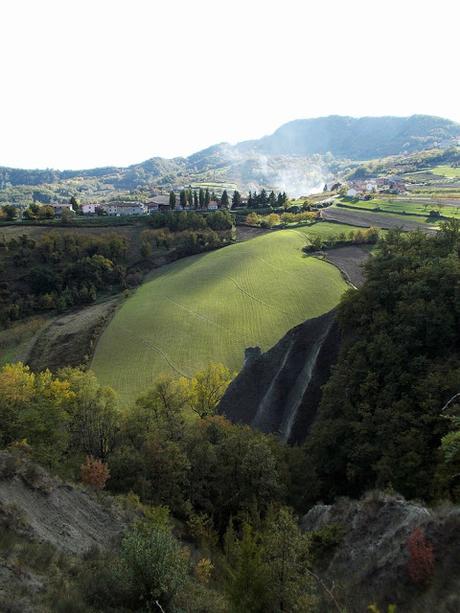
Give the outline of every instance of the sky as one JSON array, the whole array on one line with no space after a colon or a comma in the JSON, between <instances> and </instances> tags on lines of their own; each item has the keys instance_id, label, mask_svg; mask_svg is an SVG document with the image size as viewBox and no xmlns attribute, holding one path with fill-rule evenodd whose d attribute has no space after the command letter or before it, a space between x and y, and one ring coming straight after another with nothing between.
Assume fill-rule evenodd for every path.
<instances>
[{"instance_id":1,"label":"sky","mask_svg":"<svg viewBox=\"0 0 460 613\"><path fill-rule=\"evenodd\" d=\"M264 0L0 0L0 165L28 168L88 168L107 165L129 165L156 156L169 157L187 155L218 142L235 142L267 135L289 120L333 114L357 116L432 114L460 121L459 32L460 5L454 0L439 0L435 3L422 0L285 0L278 2Z\"/></svg>"}]
</instances>

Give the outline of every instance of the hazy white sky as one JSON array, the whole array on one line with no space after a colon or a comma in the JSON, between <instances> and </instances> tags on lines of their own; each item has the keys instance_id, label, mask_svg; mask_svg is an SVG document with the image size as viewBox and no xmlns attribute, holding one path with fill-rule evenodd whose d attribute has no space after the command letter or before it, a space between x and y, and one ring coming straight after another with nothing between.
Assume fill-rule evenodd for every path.
<instances>
[{"instance_id":1,"label":"hazy white sky","mask_svg":"<svg viewBox=\"0 0 460 613\"><path fill-rule=\"evenodd\" d=\"M235 142L268 134L288 120L332 114L365 115L429 113L460 121L459 30L459 0L383 0L284 0L277 2L262 0L0 0L0 165L27 167L84 168L105 165L128 165L155 156L186 155L220 141Z\"/></svg>"}]
</instances>

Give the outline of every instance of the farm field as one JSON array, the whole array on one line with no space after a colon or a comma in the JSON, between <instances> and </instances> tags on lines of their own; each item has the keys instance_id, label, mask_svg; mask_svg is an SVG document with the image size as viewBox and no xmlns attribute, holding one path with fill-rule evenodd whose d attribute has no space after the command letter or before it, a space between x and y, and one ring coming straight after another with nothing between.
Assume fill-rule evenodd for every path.
<instances>
[{"instance_id":1,"label":"farm field","mask_svg":"<svg viewBox=\"0 0 460 613\"><path fill-rule=\"evenodd\" d=\"M99 340L92 365L101 383L112 386L124 399L135 398L153 383L161 372L189 376L212 361L221 362L233 370L241 369L245 347L257 345L266 350L275 343L292 327L309 318L318 316L334 307L347 286L338 270L332 265L304 255L300 250L305 243L305 234L299 230L280 230L212 252L187 258L161 268L122 305Z\"/></svg>"},{"instance_id":2,"label":"farm field","mask_svg":"<svg viewBox=\"0 0 460 613\"><path fill-rule=\"evenodd\" d=\"M400 227L407 231L417 230L418 229L429 232L435 231L436 227L434 224L427 223L423 217L393 214L386 212L377 212L370 210L357 208L339 207L335 205L321 211L323 219L338 222L342 224L351 224L362 227L367 227L374 226L379 228L388 229L394 227Z\"/></svg>"},{"instance_id":3,"label":"farm field","mask_svg":"<svg viewBox=\"0 0 460 613\"><path fill-rule=\"evenodd\" d=\"M348 224L336 223L324 221L325 222L319 222L311 225L299 226L288 229L289 231L301 233L307 241L311 242L316 236L320 236L322 238L335 237L344 232L348 234L353 231L360 230L359 226L352 225Z\"/></svg>"},{"instance_id":4,"label":"farm field","mask_svg":"<svg viewBox=\"0 0 460 613\"><path fill-rule=\"evenodd\" d=\"M420 196L412 199L394 199L374 198L368 201L356 200L351 201L347 200L339 201L348 207L367 210L372 210L379 208L381 212L400 214L407 214L403 216L423 216L427 217L431 210L439 211L444 216L460 216L460 198L457 205L453 198L453 204L445 203L437 201L433 201L429 198ZM420 222L424 220L419 217L418 220Z\"/></svg>"},{"instance_id":5,"label":"farm field","mask_svg":"<svg viewBox=\"0 0 460 613\"><path fill-rule=\"evenodd\" d=\"M202 188L205 189L207 188L211 190L221 191L225 190L234 190L238 187L236 183L225 182L199 181L197 182L193 182L190 184L192 189L198 189Z\"/></svg>"},{"instance_id":6,"label":"farm field","mask_svg":"<svg viewBox=\"0 0 460 613\"><path fill-rule=\"evenodd\" d=\"M432 169L432 174L443 176L449 178L460 178L460 167L454 167L447 165L438 165Z\"/></svg>"}]
</instances>

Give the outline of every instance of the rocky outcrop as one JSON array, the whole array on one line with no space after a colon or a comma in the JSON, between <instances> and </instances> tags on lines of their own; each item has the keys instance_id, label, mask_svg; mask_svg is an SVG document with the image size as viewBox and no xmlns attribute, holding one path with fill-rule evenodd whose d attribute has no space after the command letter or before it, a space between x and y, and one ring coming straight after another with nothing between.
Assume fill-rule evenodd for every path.
<instances>
[{"instance_id":1,"label":"rocky outcrop","mask_svg":"<svg viewBox=\"0 0 460 613\"><path fill-rule=\"evenodd\" d=\"M334 594L343 607L351 613L365 611L368 604L376 602L384 612L388 604L397 604L397 611L419 613L426 612L448 613L460 610L460 508L449 506L444 508L430 509L419 503L408 501L399 496L373 492L359 501L343 499L332 505L316 505L302 518L302 528L307 532L321 533L326 527L337 527L342 535L331 556L320 565L319 574L326 586L334 587ZM409 556L406 544L408 537L417 528L421 528L434 551L434 575L425 585L417 585L410 579L407 566Z\"/></svg>"},{"instance_id":2,"label":"rocky outcrop","mask_svg":"<svg viewBox=\"0 0 460 613\"><path fill-rule=\"evenodd\" d=\"M321 397L321 388L328 378L332 364L336 361L340 342L340 336L334 310L319 317L308 320L292 329L273 347L265 353L259 354L253 347L246 355L245 363L242 370L228 388L219 406L219 412L234 422L248 424L264 432L277 433L285 442L300 442L304 440L315 418Z\"/></svg>"},{"instance_id":3,"label":"rocky outcrop","mask_svg":"<svg viewBox=\"0 0 460 613\"><path fill-rule=\"evenodd\" d=\"M0 455L0 525L11 526L14 518L14 531L31 540L38 542L46 542L65 553L81 555L93 548L107 549L117 542L127 525L127 518L107 496L105 505L92 493L85 489L68 484L48 475L42 468L25 459L10 452L2 451Z\"/></svg>"}]
</instances>

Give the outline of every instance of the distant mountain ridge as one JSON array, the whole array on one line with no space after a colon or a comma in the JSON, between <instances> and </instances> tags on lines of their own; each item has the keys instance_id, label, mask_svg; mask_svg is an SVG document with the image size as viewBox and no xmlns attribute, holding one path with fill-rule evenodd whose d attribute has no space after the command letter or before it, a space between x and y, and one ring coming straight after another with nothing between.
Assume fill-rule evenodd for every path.
<instances>
[{"instance_id":1,"label":"distant mountain ridge","mask_svg":"<svg viewBox=\"0 0 460 613\"><path fill-rule=\"evenodd\" d=\"M81 193L82 198L104 197L121 190L176 189L199 181L234 182L242 189L276 188L304 194L321 185L344 165L343 161L354 164L359 161L416 152L439 146L446 147L460 140L460 124L447 119L425 115L414 115L409 117L366 117L358 118L335 116L295 120L283 125L271 135L237 144L219 143L186 157L168 159L157 157L126 167L109 167L81 170L30 170L0 167L0 203L5 201L5 191L16 186L27 186L30 192L36 186L52 186L50 195L34 193L33 198L39 200ZM80 181L79 186L69 185L74 178Z\"/></svg>"},{"instance_id":2,"label":"distant mountain ridge","mask_svg":"<svg viewBox=\"0 0 460 613\"><path fill-rule=\"evenodd\" d=\"M271 135L256 140L239 143L237 146L240 151L251 150L272 155L306 155L331 153L334 157L361 160L415 152L444 144L460 136L460 124L444 118L425 115L413 115L409 117L396 117L392 116L355 118L343 116L331 116L312 119L301 119L292 121L283 125Z\"/></svg>"}]
</instances>

